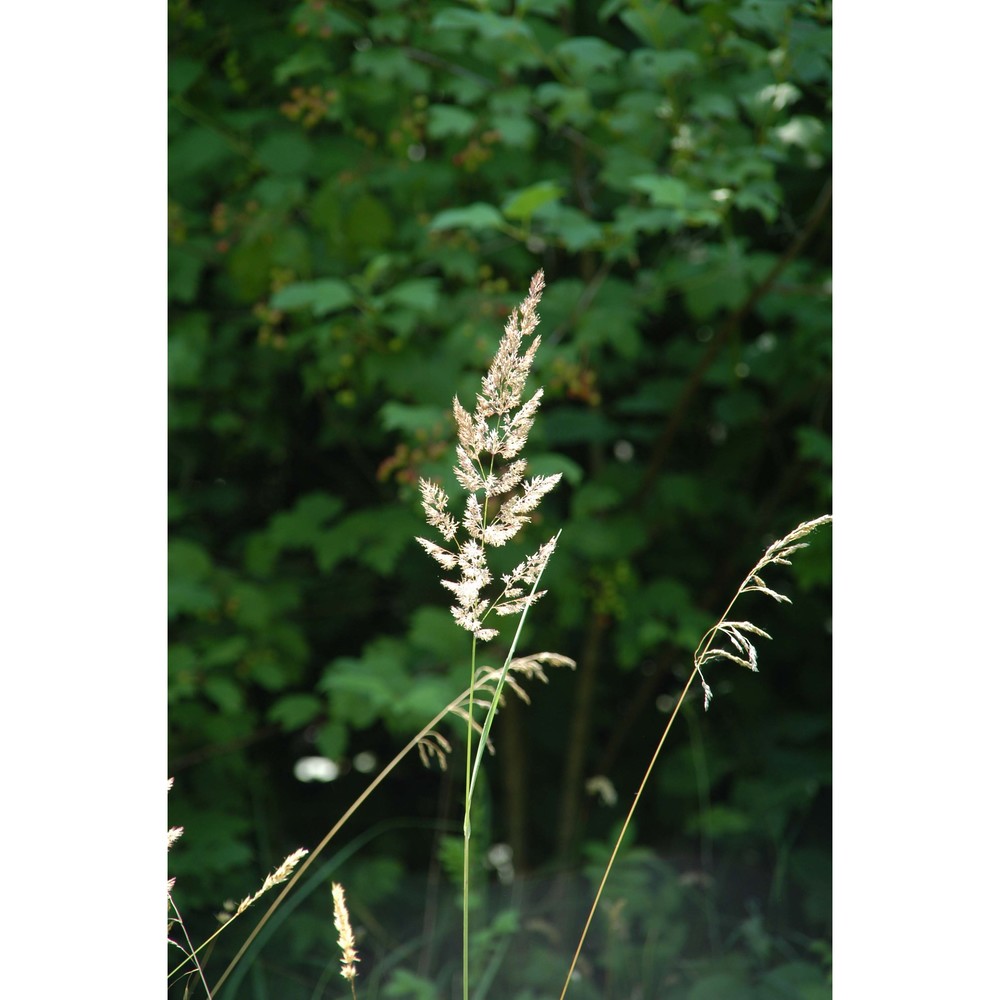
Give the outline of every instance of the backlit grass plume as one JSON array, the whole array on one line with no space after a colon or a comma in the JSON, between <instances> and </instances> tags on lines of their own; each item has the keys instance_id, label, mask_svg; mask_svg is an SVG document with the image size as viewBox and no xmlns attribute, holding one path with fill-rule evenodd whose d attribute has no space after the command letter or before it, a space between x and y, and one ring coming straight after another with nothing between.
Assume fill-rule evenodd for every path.
<instances>
[{"instance_id":1,"label":"backlit grass plume","mask_svg":"<svg viewBox=\"0 0 1000 1000\"><path fill-rule=\"evenodd\" d=\"M348 980L351 986L352 996L356 996L354 982L357 976L357 967L359 960L343 887L338 883L332 883L332 890L335 927L338 933L338 943L341 950L341 975Z\"/></svg>"},{"instance_id":2,"label":"backlit grass plume","mask_svg":"<svg viewBox=\"0 0 1000 1000\"><path fill-rule=\"evenodd\" d=\"M525 478L527 461L517 457L524 447L543 394L541 387L522 405L525 386L541 337L535 336L521 354L522 341L533 333L539 322L537 308L544 285L543 271L533 277L527 297L509 318L497 352L483 381L474 414L468 413L456 396L452 405L458 431L456 478L467 494L461 523L448 510L448 498L441 486L422 478L420 482L422 501L428 524L438 530L449 548L424 538L416 539L446 571L459 570L459 579L442 579L442 584L456 596L451 611L459 625L484 642L497 636L497 629L485 626L486 616L520 614L545 593L532 590L555 547L556 539L552 538L508 574L502 575L502 588L491 596L488 588L493 581L486 554L487 546L500 547L512 539L544 496L559 482L561 474Z\"/></svg>"}]
</instances>

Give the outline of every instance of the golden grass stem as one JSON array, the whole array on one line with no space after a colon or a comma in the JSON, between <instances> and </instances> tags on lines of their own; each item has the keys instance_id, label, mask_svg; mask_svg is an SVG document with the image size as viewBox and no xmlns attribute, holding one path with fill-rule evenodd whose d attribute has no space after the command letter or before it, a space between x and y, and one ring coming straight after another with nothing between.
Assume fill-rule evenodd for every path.
<instances>
[{"instance_id":1,"label":"golden grass stem","mask_svg":"<svg viewBox=\"0 0 1000 1000\"><path fill-rule=\"evenodd\" d=\"M197 953L200 949L195 949L189 936L183 919L173 899L172 894L168 891L168 900L172 909L181 928L188 945L188 957L185 962L189 961L193 962L197 971L199 977L206 991L207 997L211 1000L212 993L209 990L201 963L197 960Z\"/></svg>"},{"instance_id":2,"label":"golden grass stem","mask_svg":"<svg viewBox=\"0 0 1000 1000\"><path fill-rule=\"evenodd\" d=\"M609 875L632 817L672 725L696 676L701 676L707 710L711 694L701 669L713 655L722 655L756 671L756 651L736 627L757 635L767 635L751 623L734 623L727 620L730 612L741 595L754 591L762 592L780 602L789 602L788 598L768 588L758 574L766 567L773 564L790 565L789 558L795 551L808 545L801 540L818 527L832 521L832 515L823 515L810 521L801 523L786 536L771 544L744 579L719 619L703 636L694 649L693 668L670 716L642 779L607 864L568 971L559 1000L564 1000L581 951ZM724 628L730 637L743 638L741 649L750 649L750 660L727 653L717 654L712 649L713 640Z\"/></svg>"},{"instance_id":3,"label":"golden grass stem","mask_svg":"<svg viewBox=\"0 0 1000 1000\"><path fill-rule=\"evenodd\" d=\"M630 822L662 748L686 696L698 672L696 667L691 673L671 714L641 781L607 864L585 924L567 974L559 1000L564 1000L585 940L607 881Z\"/></svg>"},{"instance_id":4,"label":"golden grass stem","mask_svg":"<svg viewBox=\"0 0 1000 1000\"><path fill-rule=\"evenodd\" d=\"M244 942L239 950L215 984L212 992L217 992L227 979L268 920L312 863L357 810L395 768L448 715L461 707L474 690L474 684L468 691L464 691L433 718L424 728L419 731L379 774L329 830L287 883Z\"/></svg>"}]
</instances>

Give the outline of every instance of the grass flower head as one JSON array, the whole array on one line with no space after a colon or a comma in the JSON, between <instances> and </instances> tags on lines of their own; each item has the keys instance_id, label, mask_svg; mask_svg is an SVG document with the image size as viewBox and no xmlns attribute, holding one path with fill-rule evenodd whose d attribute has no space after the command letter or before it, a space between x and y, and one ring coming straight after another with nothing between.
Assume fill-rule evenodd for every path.
<instances>
[{"instance_id":1,"label":"grass flower head","mask_svg":"<svg viewBox=\"0 0 1000 1000\"><path fill-rule=\"evenodd\" d=\"M438 530L447 547L424 538L416 539L445 571L460 570L458 579L443 579L442 584L455 595L452 613L459 625L484 642L497 636L497 630L483 625L491 611L499 615L520 614L546 592L531 592L555 547L555 537L503 578L501 590L491 596L487 588L494 581L487 562L487 547L502 547L517 534L544 497L561 479L561 474L526 478L527 462L518 456L526 443L544 392L541 388L522 403L528 376L541 339L532 335L539 322L537 309L544 286L544 274L539 270L531 281L527 298L510 314L499 347L482 382L474 413L466 410L456 396L452 405L458 432L456 478L467 494L461 522L448 511L448 496L438 484L422 479L419 487L428 524Z\"/></svg>"}]
</instances>

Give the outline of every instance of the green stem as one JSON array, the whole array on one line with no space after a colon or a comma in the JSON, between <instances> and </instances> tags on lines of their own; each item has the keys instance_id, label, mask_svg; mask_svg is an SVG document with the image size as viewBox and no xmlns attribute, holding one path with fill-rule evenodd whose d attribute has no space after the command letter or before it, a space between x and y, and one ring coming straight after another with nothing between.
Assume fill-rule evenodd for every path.
<instances>
[{"instance_id":1,"label":"green stem","mask_svg":"<svg viewBox=\"0 0 1000 1000\"><path fill-rule=\"evenodd\" d=\"M465 794L465 812L463 826L463 1000L469 1000L469 929L471 830L471 804L472 774L471 753L473 734L473 718L475 689L476 651L477 638L473 635L470 675L467 728Z\"/></svg>"},{"instance_id":2,"label":"green stem","mask_svg":"<svg viewBox=\"0 0 1000 1000\"><path fill-rule=\"evenodd\" d=\"M493 697L480 737L475 764L472 771L470 786L470 794L474 789L492 724L498 707L503 688L510 665L513 659L527 613L531 605L527 603L521 614L516 631L495 689ZM547 562L539 572L529 595L533 596L536 591ZM557 541L561 534L561 530L555 536Z\"/></svg>"}]
</instances>

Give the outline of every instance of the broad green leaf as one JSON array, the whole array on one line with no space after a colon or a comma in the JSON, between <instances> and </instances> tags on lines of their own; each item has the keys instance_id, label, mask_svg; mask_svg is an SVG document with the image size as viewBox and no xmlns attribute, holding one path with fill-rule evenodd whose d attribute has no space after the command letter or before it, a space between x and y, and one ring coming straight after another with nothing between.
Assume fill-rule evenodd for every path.
<instances>
[{"instance_id":1,"label":"broad green leaf","mask_svg":"<svg viewBox=\"0 0 1000 1000\"><path fill-rule=\"evenodd\" d=\"M392 216L381 198L366 194L355 201L347 212L344 223L345 234L356 246L368 248L381 248L392 239L396 229Z\"/></svg>"},{"instance_id":2,"label":"broad green leaf","mask_svg":"<svg viewBox=\"0 0 1000 1000\"><path fill-rule=\"evenodd\" d=\"M392 400L384 404L380 411L383 425L386 430L393 431L401 430L410 433L444 427L450 417L441 407L411 405Z\"/></svg>"},{"instance_id":3,"label":"broad green leaf","mask_svg":"<svg viewBox=\"0 0 1000 1000\"><path fill-rule=\"evenodd\" d=\"M171 387L198 387L207 352L209 337L209 316L203 312L190 312L176 321L171 328L168 341L168 379Z\"/></svg>"},{"instance_id":4,"label":"broad green leaf","mask_svg":"<svg viewBox=\"0 0 1000 1000\"><path fill-rule=\"evenodd\" d=\"M320 47L309 46L298 51L275 67L274 78L277 84L282 85L297 76L306 75L318 70L328 70L331 66L329 55Z\"/></svg>"},{"instance_id":5,"label":"broad green leaf","mask_svg":"<svg viewBox=\"0 0 1000 1000\"><path fill-rule=\"evenodd\" d=\"M735 193L733 197L733 203L735 207L745 210L754 210L768 222L773 222L777 218L781 199L781 190L777 183L769 180L756 180L750 182Z\"/></svg>"},{"instance_id":6,"label":"broad green leaf","mask_svg":"<svg viewBox=\"0 0 1000 1000\"><path fill-rule=\"evenodd\" d=\"M189 303L194 301L198 293L200 279L206 268L205 254L195 245L169 246L167 253L168 275L168 296L171 301Z\"/></svg>"},{"instance_id":7,"label":"broad green leaf","mask_svg":"<svg viewBox=\"0 0 1000 1000\"><path fill-rule=\"evenodd\" d=\"M423 606L419 608L411 615L408 639L415 649L430 653L441 663L447 665L464 663L469 645L466 633L456 626L455 620L449 611L442 607ZM428 718L435 713L428 713Z\"/></svg>"},{"instance_id":8,"label":"broad green leaf","mask_svg":"<svg viewBox=\"0 0 1000 1000\"><path fill-rule=\"evenodd\" d=\"M348 734L346 726L340 721L328 720L318 727L315 738L315 747L318 752L329 759L336 760L344 756L348 746Z\"/></svg>"},{"instance_id":9,"label":"broad green leaf","mask_svg":"<svg viewBox=\"0 0 1000 1000\"><path fill-rule=\"evenodd\" d=\"M472 31L484 38L511 41L520 38L530 38L532 34L530 26L521 19L501 16L489 11L477 11L455 8L447 8L433 16L432 27L436 30L454 29Z\"/></svg>"},{"instance_id":10,"label":"broad green leaf","mask_svg":"<svg viewBox=\"0 0 1000 1000\"><path fill-rule=\"evenodd\" d=\"M289 694L278 699L271 707L268 712L268 718L280 724L283 730L292 731L302 728L315 720L323 710L324 704L320 698L310 694Z\"/></svg>"},{"instance_id":11,"label":"broad green leaf","mask_svg":"<svg viewBox=\"0 0 1000 1000\"><path fill-rule=\"evenodd\" d=\"M477 116L463 108L442 104L434 104L428 110L427 135L434 140L452 136L464 137L471 133L477 124Z\"/></svg>"},{"instance_id":12,"label":"broad green leaf","mask_svg":"<svg viewBox=\"0 0 1000 1000\"><path fill-rule=\"evenodd\" d=\"M179 57L168 60L168 93L172 95L181 94L191 87L203 72L205 66L200 61L184 57Z\"/></svg>"},{"instance_id":13,"label":"broad green leaf","mask_svg":"<svg viewBox=\"0 0 1000 1000\"><path fill-rule=\"evenodd\" d=\"M439 1000L439 991L436 985L431 981L405 969L397 968L392 970L391 976L384 990L386 997L392 1000Z\"/></svg>"},{"instance_id":14,"label":"broad green leaf","mask_svg":"<svg viewBox=\"0 0 1000 1000\"><path fill-rule=\"evenodd\" d=\"M235 714L241 711L244 706L244 700L241 688L233 681L228 678L219 676L207 677L204 683L204 690L206 694L224 713Z\"/></svg>"},{"instance_id":15,"label":"broad green leaf","mask_svg":"<svg viewBox=\"0 0 1000 1000\"><path fill-rule=\"evenodd\" d=\"M168 543L168 573L170 577L197 580L204 580L211 574L213 565L212 559L204 547L195 542L181 538L175 538Z\"/></svg>"},{"instance_id":16,"label":"broad green leaf","mask_svg":"<svg viewBox=\"0 0 1000 1000\"><path fill-rule=\"evenodd\" d=\"M271 297L271 304L274 308L282 310L311 309L313 316L321 316L340 311L354 304L354 292L346 282L338 279L319 279L313 281L295 282L282 288Z\"/></svg>"},{"instance_id":17,"label":"broad green leaf","mask_svg":"<svg viewBox=\"0 0 1000 1000\"><path fill-rule=\"evenodd\" d=\"M587 88L579 86L567 86L561 83L547 82L537 88L536 95L538 101L543 107L550 108L550 118L554 125L570 124L581 128L589 125L594 117L594 110L590 92Z\"/></svg>"},{"instance_id":18,"label":"broad green leaf","mask_svg":"<svg viewBox=\"0 0 1000 1000\"><path fill-rule=\"evenodd\" d=\"M256 157L263 167L277 174L292 175L301 174L306 168L313 156L314 151L311 143L298 131L274 132L263 140L256 150Z\"/></svg>"},{"instance_id":19,"label":"broad green leaf","mask_svg":"<svg viewBox=\"0 0 1000 1000\"><path fill-rule=\"evenodd\" d=\"M501 134L504 145L518 149L527 149L533 146L536 141L539 131L538 127L534 121L527 116L519 115L496 114L491 117L491 126Z\"/></svg>"},{"instance_id":20,"label":"broad green leaf","mask_svg":"<svg viewBox=\"0 0 1000 1000\"><path fill-rule=\"evenodd\" d=\"M696 19L683 14L671 0L640 0L629 5L629 9L621 12L619 17L636 36L654 48L662 49L678 42L684 37L690 26L697 23Z\"/></svg>"},{"instance_id":21,"label":"broad green leaf","mask_svg":"<svg viewBox=\"0 0 1000 1000\"><path fill-rule=\"evenodd\" d=\"M553 452L549 452L538 455L533 455L530 464L530 475L548 475L561 474L565 483L571 486L577 486L584 481L584 470L580 465L564 455Z\"/></svg>"},{"instance_id":22,"label":"broad green leaf","mask_svg":"<svg viewBox=\"0 0 1000 1000\"><path fill-rule=\"evenodd\" d=\"M290 511L277 514L272 518L268 531L271 541L282 548L307 547L315 545L329 522L337 517L343 509L345 503L341 498L322 492L314 492L301 497Z\"/></svg>"},{"instance_id":23,"label":"broad green leaf","mask_svg":"<svg viewBox=\"0 0 1000 1000\"><path fill-rule=\"evenodd\" d=\"M566 9L571 0L516 0L515 6L518 13L529 13L535 15L554 19Z\"/></svg>"},{"instance_id":24,"label":"broad green leaf","mask_svg":"<svg viewBox=\"0 0 1000 1000\"><path fill-rule=\"evenodd\" d=\"M441 281L436 278L414 278L401 282L390 289L382 298L385 304L403 307L422 313L432 313L438 308L440 300L439 286Z\"/></svg>"},{"instance_id":25,"label":"broad green leaf","mask_svg":"<svg viewBox=\"0 0 1000 1000\"><path fill-rule=\"evenodd\" d=\"M355 558L381 575L387 575L395 566L402 552L409 549L415 531L420 530L420 522L414 514L399 507L391 508L375 508L358 510L345 517L318 539L315 548L318 567L326 573L344 559Z\"/></svg>"},{"instance_id":26,"label":"broad green leaf","mask_svg":"<svg viewBox=\"0 0 1000 1000\"><path fill-rule=\"evenodd\" d=\"M600 243L603 237L603 229L575 207L552 202L543 206L538 212L538 219L542 224L546 233L550 234L560 241L569 251L576 252L586 247Z\"/></svg>"},{"instance_id":27,"label":"broad green leaf","mask_svg":"<svg viewBox=\"0 0 1000 1000\"><path fill-rule=\"evenodd\" d=\"M715 972L699 978L686 995L686 1000L748 1000L752 996L756 999L748 978L727 972Z\"/></svg>"},{"instance_id":28,"label":"broad green leaf","mask_svg":"<svg viewBox=\"0 0 1000 1000\"><path fill-rule=\"evenodd\" d=\"M758 989L761 1000L792 1000L829 1000L832 996L832 985L822 971L814 965L799 961L785 963L767 971L762 977Z\"/></svg>"},{"instance_id":29,"label":"broad green leaf","mask_svg":"<svg viewBox=\"0 0 1000 1000\"><path fill-rule=\"evenodd\" d=\"M777 36L785 26L793 12L794 4L788 0L742 0L741 4L730 15L734 22L750 31L760 31Z\"/></svg>"},{"instance_id":30,"label":"broad green leaf","mask_svg":"<svg viewBox=\"0 0 1000 1000\"><path fill-rule=\"evenodd\" d=\"M640 79L663 82L685 72L690 73L699 68L699 57L693 52L683 49L664 51L644 48L633 51L629 58L631 67Z\"/></svg>"},{"instance_id":31,"label":"broad green leaf","mask_svg":"<svg viewBox=\"0 0 1000 1000\"><path fill-rule=\"evenodd\" d=\"M402 42L407 36L411 28L411 20L402 14L394 13L368 19L367 28L375 39L386 39L396 42Z\"/></svg>"},{"instance_id":32,"label":"broad green leaf","mask_svg":"<svg viewBox=\"0 0 1000 1000\"><path fill-rule=\"evenodd\" d=\"M201 664L207 668L232 665L243 657L247 651L249 644L248 639L242 635L236 635L217 641L206 649L201 658Z\"/></svg>"},{"instance_id":33,"label":"broad green leaf","mask_svg":"<svg viewBox=\"0 0 1000 1000\"><path fill-rule=\"evenodd\" d=\"M692 833L700 833L713 839L729 836L741 835L752 829L753 823L751 818L739 810L722 805L712 805L691 817L688 826L688 831Z\"/></svg>"},{"instance_id":34,"label":"broad green leaf","mask_svg":"<svg viewBox=\"0 0 1000 1000\"><path fill-rule=\"evenodd\" d=\"M463 208L449 209L439 213L431 220L429 227L431 231L453 228L466 228L476 230L484 230L500 228L504 225L503 215L493 206L480 201Z\"/></svg>"},{"instance_id":35,"label":"broad green leaf","mask_svg":"<svg viewBox=\"0 0 1000 1000\"><path fill-rule=\"evenodd\" d=\"M287 209L294 207L304 200L306 191L305 183L300 176L285 177L275 176L266 176L254 185L253 194L263 204L269 207Z\"/></svg>"},{"instance_id":36,"label":"broad green leaf","mask_svg":"<svg viewBox=\"0 0 1000 1000\"><path fill-rule=\"evenodd\" d=\"M508 218L518 221L527 221L541 207L562 197L566 191L559 183L548 181L544 181L513 193L505 201L502 207L504 213Z\"/></svg>"},{"instance_id":37,"label":"broad green leaf","mask_svg":"<svg viewBox=\"0 0 1000 1000\"><path fill-rule=\"evenodd\" d=\"M239 155L230 141L216 130L202 126L195 126L187 129L171 142L171 152L168 162L169 181L174 184L191 177L203 174L207 171L220 169L223 163L236 159Z\"/></svg>"},{"instance_id":38,"label":"broad green leaf","mask_svg":"<svg viewBox=\"0 0 1000 1000\"><path fill-rule=\"evenodd\" d=\"M688 189L686 182L674 177L646 175L633 178L632 185L634 189L649 194L652 206L682 207L687 197Z\"/></svg>"},{"instance_id":39,"label":"broad green leaf","mask_svg":"<svg viewBox=\"0 0 1000 1000\"><path fill-rule=\"evenodd\" d=\"M431 75L427 68L409 57L402 49L387 47L379 47L355 52L352 61L355 72L361 76L369 75L380 81L397 84L418 93L426 93L430 88Z\"/></svg>"},{"instance_id":40,"label":"broad green leaf","mask_svg":"<svg viewBox=\"0 0 1000 1000\"><path fill-rule=\"evenodd\" d=\"M554 49L554 53L568 68L575 77L585 81L592 73L612 70L623 57L621 50L599 38L593 37L574 37L561 43Z\"/></svg>"}]
</instances>

